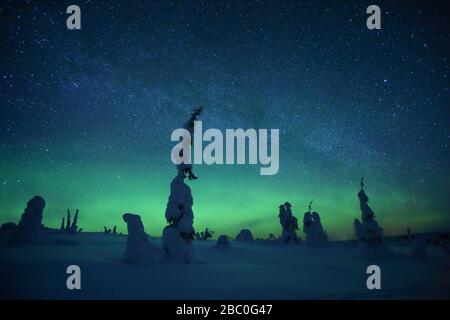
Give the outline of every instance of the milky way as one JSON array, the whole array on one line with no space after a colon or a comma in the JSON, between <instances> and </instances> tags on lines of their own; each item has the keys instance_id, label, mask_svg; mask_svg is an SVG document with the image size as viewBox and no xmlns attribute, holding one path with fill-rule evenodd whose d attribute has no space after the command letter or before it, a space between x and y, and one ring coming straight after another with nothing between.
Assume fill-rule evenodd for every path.
<instances>
[{"instance_id":1,"label":"milky way","mask_svg":"<svg viewBox=\"0 0 450 320\"><path fill-rule=\"evenodd\" d=\"M80 209L80 226L89 231L96 231L117 224L120 231L126 230L120 216L126 211L140 214L150 235L161 235L170 182L176 171L170 160L170 133L186 121L192 108L202 104L205 108L201 118L204 128L280 128L280 169L276 176L259 176L259 166L197 166L194 171L200 178L190 184L194 197L195 228L234 235L242 228L250 228L260 237L282 232L278 220L278 205L287 201L293 203L293 213L301 220L311 198L331 238L338 239L353 237L352 220L360 215L357 197L360 177L365 175L366 189L378 220L388 234L404 232L408 227L417 232L448 229L450 225L448 194L449 186L449 40L448 4L422 1L412 5L378 1L382 14L382 30L368 30L366 26L366 7L370 4L363 1L276 1L194 1L190 4L170 1L21 1L10 1L0 6L0 222L17 221L28 199L38 193L47 200L43 223L56 228L67 208ZM77 3L81 9L82 29L69 31L66 27L66 7Z\"/></svg>"}]
</instances>

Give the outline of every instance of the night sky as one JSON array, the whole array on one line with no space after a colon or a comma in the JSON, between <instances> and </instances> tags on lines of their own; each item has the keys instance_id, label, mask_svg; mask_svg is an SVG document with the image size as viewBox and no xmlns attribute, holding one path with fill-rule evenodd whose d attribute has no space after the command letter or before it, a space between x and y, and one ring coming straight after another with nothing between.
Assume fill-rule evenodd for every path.
<instances>
[{"instance_id":1,"label":"night sky","mask_svg":"<svg viewBox=\"0 0 450 320\"><path fill-rule=\"evenodd\" d=\"M164 213L169 193L169 183L177 173L170 159L172 130L182 126L192 108L202 104L205 108L201 118L204 128L280 128L280 167L277 176L260 176L259 165L203 165L193 167L199 179L190 183L194 199L195 228L200 231L206 227L234 237L241 228L249 228L259 237L281 233L278 217L278 204L292 202L294 214L301 220L310 200L314 199L313 209L321 214L323 225L332 239L353 238L353 219L360 216L357 194L361 176L365 176L366 190L378 221L388 234L404 233L409 226L414 233L450 229L449 122L449 4L424 1L375 1L382 9L382 30L366 29L366 9L373 1L128 1L13 1L0 4L0 223L19 220L27 201L36 194L45 198L44 225L57 228L67 208L80 210L79 225L87 231L98 231L116 225L124 233L126 226L121 217L125 211L140 214L149 235L159 236L165 224ZM81 7L81 30L69 31L66 27L66 7L75 3Z\"/></svg>"}]
</instances>

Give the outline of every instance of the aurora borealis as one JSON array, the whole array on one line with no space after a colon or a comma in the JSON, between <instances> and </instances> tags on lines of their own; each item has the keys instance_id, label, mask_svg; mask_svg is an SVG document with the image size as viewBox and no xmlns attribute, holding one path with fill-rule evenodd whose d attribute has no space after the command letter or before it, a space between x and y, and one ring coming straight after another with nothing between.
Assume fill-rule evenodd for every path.
<instances>
[{"instance_id":1,"label":"aurora borealis","mask_svg":"<svg viewBox=\"0 0 450 320\"><path fill-rule=\"evenodd\" d=\"M377 1L382 10L382 30L366 29L366 7L372 3L361 1L212 1L191 2L157 1L20 1L10 1L0 6L0 223L18 221L27 201L36 194L45 198L44 225L58 228L67 208L80 210L79 225L86 231L98 231L116 225L121 233L127 229L121 217L124 212L140 214L149 235L159 236L165 224L164 214L169 192L169 185L176 172L170 158L172 130L182 126L192 108L202 104L205 108L201 118L204 128L280 129L280 166L277 176L260 176L259 165L233 165L193 166L200 179L189 183L194 197L194 226L199 231L207 227L219 234L235 236L241 228L249 228L260 238L271 232L279 236L278 205L287 201L292 202L294 215L301 221L310 200L314 199L313 209L320 213L324 227L332 239L353 238L353 219L360 216L357 194L361 176L365 176L366 190L377 219L387 235L405 232L408 226L414 232L449 230L450 226L448 193L450 189L449 162L449 45L448 4L422 1L401 6L390 1ZM82 29L70 31L66 28L66 6L75 3L81 7Z\"/></svg>"}]
</instances>

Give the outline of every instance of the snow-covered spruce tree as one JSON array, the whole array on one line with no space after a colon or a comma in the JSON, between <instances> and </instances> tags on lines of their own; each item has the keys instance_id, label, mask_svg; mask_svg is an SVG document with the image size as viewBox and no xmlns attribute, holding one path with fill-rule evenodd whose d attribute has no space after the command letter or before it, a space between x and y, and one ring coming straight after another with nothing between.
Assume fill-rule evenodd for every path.
<instances>
[{"instance_id":1,"label":"snow-covered spruce tree","mask_svg":"<svg viewBox=\"0 0 450 320\"><path fill-rule=\"evenodd\" d=\"M78 224L77 226L78 221L78 217L79 211L78 208L75 213L75 215L72 223L69 228L68 233L72 233L73 234L77 233L78 229ZM69 212L69 209L68 210Z\"/></svg>"},{"instance_id":2,"label":"snow-covered spruce tree","mask_svg":"<svg viewBox=\"0 0 450 320\"><path fill-rule=\"evenodd\" d=\"M45 201L41 196L36 196L29 200L15 231L10 240L10 244L32 244L38 242L38 238L41 232L42 226L43 211L45 207Z\"/></svg>"},{"instance_id":3,"label":"snow-covered spruce tree","mask_svg":"<svg viewBox=\"0 0 450 320\"><path fill-rule=\"evenodd\" d=\"M357 239L360 241L364 238L364 233L361 221L359 219L355 218L353 223L354 227L355 234Z\"/></svg>"},{"instance_id":4,"label":"snow-covered spruce tree","mask_svg":"<svg viewBox=\"0 0 450 320\"><path fill-rule=\"evenodd\" d=\"M192 242L195 232L193 226L193 220L194 218L192 209L193 201L190 187L184 181L190 165L182 164L178 166L178 174L172 181L170 187L170 193L165 214L166 219L169 225L164 228L162 242L164 253L163 262L185 263L191 263L193 258L193 246Z\"/></svg>"},{"instance_id":5,"label":"snow-covered spruce tree","mask_svg":"<svg viewBox=\"0 0 450 320\"><path fill-rule=\"evenodd\" d=\"M303 226L303 230L305 234L305 244L309 246L322 246L328 244L328 237L326 232L323 228L320 217L319 213L315 212L316 211L311 212L312 206L312 200L308 207L308 211L304 213Z\"/></svg>"},{"instance_id":6,"label":"snow-covered spruce tree","mask_svg":"<svg viewBox=\"0 0 450 320\"><path fill-rule=\"evenodd\" d=\"M68 232L70 231L71 223L71 216L70 211L71 210L67 209L67 218L65 231Z\"/></svg>"},{"instance_id":7,"label":"snow-covered spruce tree","mask_svg":"<svg viewBox=\"0 0 450 320\"><path fill-rule=\"evenodd\" d=\"M299 239L297 236L296 231L298 228L298 222L296 217L292 215L291 206L290 202L286 202L279 206L279 215L280 223L282 228L282 232L281 241L284 243L298 243Z\"/></svg>"},{"instance_id":8,"label":"snow-covered spruce tree","mask_svg":"<svg viewBox=\"0 0 450 320\"><path fill-rule=\"evenodd\" d=\"M371 258L372 257L380 257L392 255L392 252L389 250L384 242L383 230L376 221L374 213L368 204L369 199L364 190L364 177L361 180L361 188L357 195L360 203L361 217L361 222L356 218L354 224L356 236L361 244L363 256Z\"/></svg>"},{"instance_id":9,"label":"snow-covered spruce tree","mask_svg":"<svg viewBox=\"0 0 450 320\"><path fill-rule=\"evenodd\" d=\"M193 199L190 187L185 182L186 176L190 180L196 180L197 178L193 173L191 164L183 162L177 165L177 174L173 179L170 185L170 192L165 214L168 225L163 230L162 240L163 254L163 262L176 263L183 263L187 264L192 262L194 257L193 242L195 231L193 225L193 221L194 217L192 209L193 203ZM184 129L189 131L191 138L187 143L192 144L194 133L194 123L202 111L202 107L193 110L189 119L184 125ZM179 155L181 159L184 159L183 154L185 148L182 148Z\"/></svg>"},{"instance_id":10,"label":"snow-covered spruce tree","mask_svg":"<svg viewBox=\"0 0 450 320\"><path fill-rule=\"evenodd\" d=\"M151 243L144 229L140 216L135 214L127 213L123 215L123 219L127 224L128 233L127 238L127 244L126 249L124 255L124 259L127 264L140 265L149 265L155 263L158 252L158 247Z\"/></svg>"},{"instance_id":11,"label":"snow-covered spruce tree","mask_svg":"<svg viewBox=\"0 0 450 320\"><path fill-rule=\"evenodd\" d=\"M252 233L249 229L242 229L238 234L236 237L236 241L240 241L249 242L254 241L254 239Z\"/></svg>"},{"instance_id":12,"label":"snow-covered spruce tree","mask_svg":"<svg viewBox=\"0 0 450 320\"><path fill-rule=\"evenodd\" d=\"M60 228L61 231L64 231L65 229L65 219L63 216Z\"/></svg>"},{"instance_id":13,"label":"snow-covered spruce tree","mask_svg":"<svg viewBox=\"0 0 450 320\"><path fill-rule=\"evenodd\" d=\"M228 236L223 234L219 236L217 240L216 245L219 248L226 248L230 247L230 244Z\"/></svg>"}]
</instances>

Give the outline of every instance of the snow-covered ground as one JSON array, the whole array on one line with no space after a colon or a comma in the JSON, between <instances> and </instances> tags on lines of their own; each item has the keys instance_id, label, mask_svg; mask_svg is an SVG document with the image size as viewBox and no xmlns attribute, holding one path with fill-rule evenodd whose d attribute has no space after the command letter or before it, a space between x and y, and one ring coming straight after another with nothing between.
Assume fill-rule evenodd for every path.
<instances>
[{"instance_id":1,"label":"snow-covered ground","mask_svg":"<svg viewBox=\"0 0 450 320\"><path fill-rule=\"evenodd\" d=\"M171 265L135 266L124 264L122 260L127 237L88 233L73 235L48 235L45 242L51 243L56 239L66 239L78 242L81 246L47 244L17 247L0 247L0 298L53 299L371 299L450 298L450 257L438 247L428 247L429 257L426 261L409 258L410 247L390 247L398 254L395 259L371 261L362 258L356 245L337 243L321 248L311 248L300 245L267 244L260 241L249 243L231 241L231 247L224 249L215 248L215 241L195 241L195 263L188 265ZM381 267L381 290L368 290L366 286L366 267L375 263ZM66 268L73 264L81 267L81 290L68 290L66 286ZM156 244L160 245L160 239L151 239Z\"/></svg>"}]
</instances>

